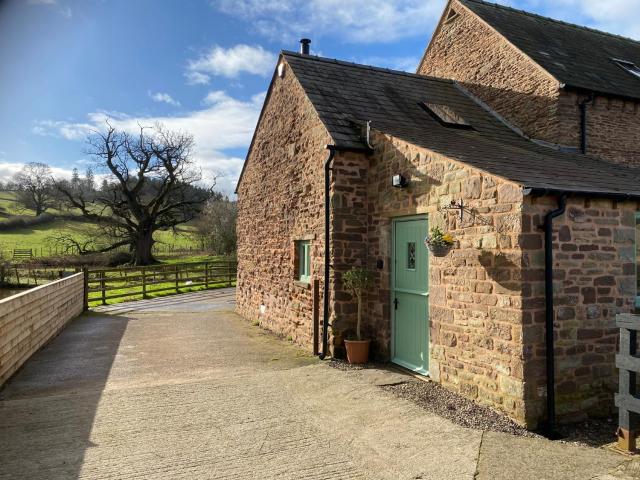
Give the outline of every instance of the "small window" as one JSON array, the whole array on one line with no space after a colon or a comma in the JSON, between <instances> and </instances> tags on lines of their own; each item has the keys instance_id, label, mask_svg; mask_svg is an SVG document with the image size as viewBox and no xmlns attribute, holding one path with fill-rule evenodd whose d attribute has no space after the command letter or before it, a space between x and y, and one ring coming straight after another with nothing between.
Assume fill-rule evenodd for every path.
<instances>
[{"instance_id":1,"label":"small window","mask_svg":"<svg viewBox=\"0 0 640 480\"><path fill-rule=\"evenodd\" d=\"M628 61L617 59L613 59L614 62L622 68L633 75L639 78L640 78L640 67L638 67L635 63Z\"/></svg>"},{"instance_id":2,"label":"small window","mask_svg":"<svg viewBox=\"0 0 640 480\"><path fill-rule=\"evenodd\" d=\"M458 13L452 8L453 9L450 9L445 20L445 24L449 23L456 19L458 17Z\"/></svg>"},{"instance_id":3,"label":"small window","mask_svg":"<svg viewBox=\"0 0 640 480\"><path fill-rule=\"evenodd\" d=\"M416 268L416 243L414 242L408 242L407 245L407 269L410 270L415 270Z\"/></svg>"},{"instance_id":4,"label":"small window","mask_svg":"<svg viewBox=\"0 0 640 480\"><path fill-rule=\"evenodd\" d=\"M442 125L448 127L464 129L472 129L471 125L460 115L447 105L427 102L421 102L420 104L423 109Z\"/></svg>"},{"instance_id":5,"label":"small window","mask_svg":"<svg viewBox=\"0 0 640 480\"><path fill-rule=\"evenodd\" d=\"M309 283L310 281L311 268L310 241L306 240L296 241L297 269L297 279L301 282Z\"/></svg>"}]
</instances>

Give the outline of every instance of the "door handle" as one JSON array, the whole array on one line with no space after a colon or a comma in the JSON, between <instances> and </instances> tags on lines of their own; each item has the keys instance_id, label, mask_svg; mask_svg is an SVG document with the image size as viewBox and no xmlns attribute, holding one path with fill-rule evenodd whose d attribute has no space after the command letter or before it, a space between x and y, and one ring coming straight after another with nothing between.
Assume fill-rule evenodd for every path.
<instances>
[{"instance_id":1,"label":"door handle","mask_svg":"<svg viewBox=\"0 0 640 480\"><path fill-rule=\"evenodd\" d=\"M398 306L398 300L396 297L394 300L394 309L397 310Z\"/></svg>"}]
</instances>

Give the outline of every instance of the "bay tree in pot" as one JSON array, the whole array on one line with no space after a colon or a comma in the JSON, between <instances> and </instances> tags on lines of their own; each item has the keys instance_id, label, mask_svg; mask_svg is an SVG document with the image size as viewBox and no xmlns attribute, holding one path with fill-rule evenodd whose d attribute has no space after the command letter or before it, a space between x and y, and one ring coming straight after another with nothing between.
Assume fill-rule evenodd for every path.
<instances>
[{"instance_id":1,"label":"bay tree in pot","mask_svg":"<svg viewBox=\"0 0 640 480\"><path fill-rule=\"evenodd\" d=\"M370 339L363 340L361 334L362 310L363 296L367 290L373 286L373 276L371 272L363 268L353 268L342 275L342 282L345 289L352 293L357 300L357 314L356 339L345 339L345 346L347 353L347 360L353 364L360 364L368 362Z\"/></svg>"}]
</instances>

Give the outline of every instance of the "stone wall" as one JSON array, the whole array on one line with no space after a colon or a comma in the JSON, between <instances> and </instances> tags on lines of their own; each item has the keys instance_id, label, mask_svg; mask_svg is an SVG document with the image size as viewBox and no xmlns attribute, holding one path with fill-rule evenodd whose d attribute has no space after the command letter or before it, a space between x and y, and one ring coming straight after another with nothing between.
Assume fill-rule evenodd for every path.
<instances>
[{"instance_id":1,"label":"stone wall","mask_svg":"<svg viewBox=\"0 0 640 480\"><path fill-rule=\"evenodd\" d=\"M619 332L615 327L615 314L632 310L636 293L635 246L635 213L639 207L635 202L617 202L610 200L569 197L565 214L554 220L554 293L556 344L556 395L558 416L569 419L580 418L589 413L604 415L613 409L613 394L617 385L617 372L614 359ZM546 212L557 207L557 199L552 197L527 198L524 205L523 224L523 237L527 238L524 260L523 318L526 366L528 416L533 422L544 414L546 390L544 333L545 329L544 268L543 233L537 227L542 224Z\"/></svg>"},{"instance_id":2,"label":"stone wall","mask_svg":"<svg viewBox=\"0 0 640 480\"><path fill-rule=\"evenodd\" d=\"M619 99L598 95L587 106L587 153L614 162L634 166L640 166L640 102ZM579 103L585 99L586 95L568 91L562 91L559 98L559 116L564 127L559 130L558 143L571 146L580 147L580 110Z\"/></svg>"},{"instance_id":3,"label":"stone wall","mask_svg":"<svg viewBox=\"0 0 640 480\"><path fill-rule=\"evenodd\" d=\"M311 349L313 329L312 319L313 297L310 286L296 282L295 241L306 239L311 241L311 279L322 279L324 231L323 203L324 199L323 164L329 152L324 147L332 142L311 104L289 68L285 66L283 78L275 78L255 135L253 146L247 160L244 173L238 188L238 268L236 308L241 315L285 337L289 337L299 344Z\"/></svg>"},{"instance_id":4,"label":"stone wall","mask_svg":"<svg viewBox=\"0 0 640 480\"><path fill-rule=\"evenodd\" d=\"M60 332L69 321L82 313L84 302L84 280L83 273L79 273L72 276L43 285L4 299L0 300L0 386L9 378L37 351Z\"/></svg>"},{"instance_id":5,"label":"stone wall","mask_svg":"<svg viewBox=\"0 0 640 480\"><path fill-rule=\"evenodd\" d=\"M559 82L474 14L458 2L453 1L451 6L458 15L449 22L443 22L436 31L429 47L418 69L420 74L457 80L463 86L486 103L503 117L530 137L569 147L580 148L580 103L587 95L560 88ZM640 102L598 95L587 108L587 153L610 161L640 167Z\"/></svg>"},{"instance_id":6,"label":"stone wall","mask_svg":"<svg viewBox=\"0 0 640 480\"><path fill-rule=\"evenodd\" d=\"M530 137L556 143L558 128L556 112L557 108L559 82L507 41L499 34L458 2L454 1L450 4L458 15L448 22L443 22L436 31L429 47L418 69L419 74L457 80L467 89L480 98L507 120L521 129Z\"/></svg>"},{"instance_id":7,"label":"stone wall","mask_svg":"<svg viewBox=\"0 0 640 480\"><path fill-rule=\"evenodd\" d=\"M502 410L524 423L524 385L521 306L521 241L522 193L518 186L382 134L374 134L375 154L370 157L350 155L336 158L337 180L355 184L345 203L339 203L356 214L362 212L361 220L354 219L348 224L352 231L348 237L346 225L335 224L335 238L346 236L352 245L359 242L363 222L367 225L366 265L375 273L376 285L367 296L363 331L372 341L373 355L384 360L389 360L391 344L390 301L391 253L391 224L394 217L427 213L430 226L440 225L457 237L456 246L447 257L430 259L429 277L430 287L430 373L433 378L475 400ZM333 323L338 336L354 326L353 299L341 291L338 283L336 317ZM463 200L467 206L462 222L459 213L439 208L453 200ZM406 190L391 187L391 176L401 172L411 183ZM336 249L336 266L347 265ZM367 184L366 197L359 187L364 178ZM376 268L379 260L383 262L383 268Z\"/></svg>"}]
</instances>

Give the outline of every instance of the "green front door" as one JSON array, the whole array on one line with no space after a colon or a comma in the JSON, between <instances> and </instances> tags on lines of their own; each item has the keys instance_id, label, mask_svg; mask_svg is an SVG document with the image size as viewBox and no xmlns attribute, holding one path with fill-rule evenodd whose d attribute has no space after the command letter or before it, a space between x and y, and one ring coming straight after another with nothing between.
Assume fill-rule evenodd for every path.
<instances>
[{"instance_id":1,"label":"green front door","mask_svg":"<svg viewBox=\"0 0 640 480\"><path fill-rule=\"evenodd\" d=\"M393 289L392 293L393 325L393 362L421 374L428 374L429 348L428 302L428 253L424 241L427 234L427 220L423 219L395 220L394 225L393 260Z\"/></svg>"}]
</instances>

